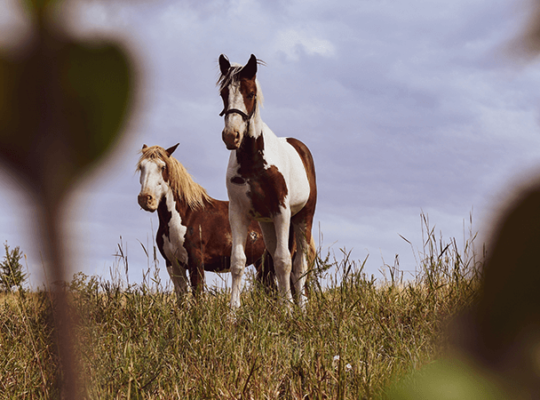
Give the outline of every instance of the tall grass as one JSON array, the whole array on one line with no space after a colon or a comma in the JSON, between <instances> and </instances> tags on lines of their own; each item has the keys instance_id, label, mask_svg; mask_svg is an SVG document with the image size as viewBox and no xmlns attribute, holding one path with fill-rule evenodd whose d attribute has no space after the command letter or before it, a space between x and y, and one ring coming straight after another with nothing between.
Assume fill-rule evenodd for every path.
<instances>
[{"instance_id":1,"label":"tall grass","mask_svg":"<svg viewBox=\"0 0 540 400\"><path fill-rule=\"evenodd\" d=\"M156 271L155 253L149 252L149 268L141 285L127 284L119 272L110 281L78 273L67 287L77 316L78 350L86 385L81 396L91 399L304 399L366 399L384 397L385 389L394 378L428 363L440 354L444 340L444 326L454 314L474 301L478 280L478 269L482 261L472 250L474 236L469 237L461 250L453 239L446 243L437 237L424 216L423 225L425 235L416 276L411 280L404 280L398 264L391 267L391 278L380 281L363 274L364 263L351 260L346 252L341 259L327 255L318 259L306 309L288 312L250 280L242 296L242 308L230 319L228 290L209 290L200 299L186 298L179 305L173 293L165 288ZM0 297L0 392L7 398L49 398L55 396L55 352L51 347L50 302L45 292L21 292ZM329 283L325 286L316 284L322 280Z\"/></svg>"}]
</instances>

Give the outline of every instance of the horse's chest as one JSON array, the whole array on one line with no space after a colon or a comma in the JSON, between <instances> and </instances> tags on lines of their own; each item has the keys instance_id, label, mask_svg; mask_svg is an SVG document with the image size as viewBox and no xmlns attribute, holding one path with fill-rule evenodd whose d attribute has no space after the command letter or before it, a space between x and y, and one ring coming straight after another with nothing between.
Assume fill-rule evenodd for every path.
<instances>
[{"instance_id":1,"label":"horse's chest","mask_svg":"<svg viewBox=\"0 0 540 400\"><path fill-rule=\"evenodd\" d=\"M247 209L252 217L260 221L269 221L283 209L289 209L293 215L300 211L306 203L309 195L309 187L307 187L307 179L297 179L292 182L287 182L284 176L275 165L271 165L270 167L258 170L253 170L243 176L238 174L231 177L228 181L228 186L229 196L233 198L243 209Z\"/></svg>"},{"instance_id":2,"label":"horse's chest","mask_svg":"<svg viewBox=\"0 0 540 400\"><path fill-rule=\"evenodd\" d=\"M289 193L286 181L276 166L272 166L265 168L244 168L240 170L241 173L234 174L227 180L229 195L234 197L237 202L244 204L243 208L249 208L251 216L259 220L270 218L278 213L281 207L288 208L287 197Z\"/></svg>"},{"instance_id":3,"label":"horse's chest","mask_svg":"<svg viewBox=\"0 0 540 400\"><path fill-rule=\"evenodd\" d=\"M186 265L188 261L188 254L184 245L187 228L182 223L181 215L176 211L174 199L170 198L166 199L167 211L164 221L160 221L160 223L165 225L165 230L164 228L162 234L163 245L162 243L164 253L169 260L177 260Z\"/></svg>"},{"instance_id":4,"label":"horse's chest","mask_svg":"<svg viewBox=\"0 0 540 400\"><path fill-rule=\"evenodd\" d=\"M227 184L230 200L249 212L251 216L260 221L270 220L284 209L289 209L293 215L303 208L309 196L310 189L303 163L297 151L287 141L271 140L265 142L263 135L256 138L246 137L243 141L250 140L244 148L231 155L227 176Z\"/></svg>"}]
</instances>

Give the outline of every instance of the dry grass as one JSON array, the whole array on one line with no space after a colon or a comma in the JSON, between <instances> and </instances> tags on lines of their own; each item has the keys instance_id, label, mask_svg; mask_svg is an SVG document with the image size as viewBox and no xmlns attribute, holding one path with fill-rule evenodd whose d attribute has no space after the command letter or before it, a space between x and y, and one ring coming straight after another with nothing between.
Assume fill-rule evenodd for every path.
<instances>
[{"instance_id":1,"label":"dry grass","mask_svg":"<svg viewBox=\"0 0 540 400\"><path fill-rule=\"evenodd\" d=\"M465 248L459 251L453 239L448 245L437 240L424 218L426 237L415 280L407 282L396 278L401 275L396 266L391 268L391 279L383 283L367 278L362 271L364 264L351 261L345 253L342 260L319 259L317 270L319 279L326 274L327 288L312 284L309 303L304 313L294 309L290 316L275 301L252 284L243 294L242 305L233 322L229 312L229 292L213 290L197 302L190 298L179 305L171 292L164 289L158 279L147 276L143 285L128 285L117 278L110 281L78 274L67 288L71 295L79 340L78 354L87 384L80 398L107 399L367 399L384 397L385 390L394 378L428 363L441 353L446 321L474 300L478 279L478 264L470 247L473 237L465 243ZM0 297L0 394L9 399L51 398L56 396L56 356L51 344L50 303L46 292L20 292Z\"/></svg>"}]
</instances>

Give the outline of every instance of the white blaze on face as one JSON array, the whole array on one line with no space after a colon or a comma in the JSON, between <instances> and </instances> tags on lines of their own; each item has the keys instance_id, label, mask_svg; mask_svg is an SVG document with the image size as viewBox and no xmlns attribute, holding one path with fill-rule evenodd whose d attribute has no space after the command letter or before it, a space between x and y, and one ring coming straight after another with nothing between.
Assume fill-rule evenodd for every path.
<instances>
[{"instance_id":1,"label":"white blaze on face","mask_svg":"<svg viewBox=\"0 0 540 400\"><path fill-rule=\"evenodd\" d=\"M232 109L232 108L240 110L247 114L248 114L247 109L244 102L244 98L242 94L240 89L241 83L239 81L231 83L228 87L229 92L228 101L228 109Z\"/></svg>"},{"instance_id":2,"label":"white blaze on face","mask_svg":"<svg viewBox=\"0 0 540 400\"><path fill-rule=\"evenodd\" d=\"M142 161L140 165L140 178L141 190L139 196L139 204L148 211L155 211L157 208L167 186L163 179L162 170L165 166L164 162L160 160L147 160Z\"/></svg>"},{"instance_id":3,"label":"white blaze on face","mask_svg":"<svg viewBox=\"0 0 540 400\"><path fill-rule=\"evenodd\" d=\"M227 87L228 93L228 103L226 107L226 110L236 109L241 111L248 115L248 113L244 102L244 98L241 93L240 88L240 82L233 82ZM243 118L240 114L236 113L232 113L225 115L225 127L224 132L240 132L242 135L246 124Z\"/></svg>"}]
</instances>

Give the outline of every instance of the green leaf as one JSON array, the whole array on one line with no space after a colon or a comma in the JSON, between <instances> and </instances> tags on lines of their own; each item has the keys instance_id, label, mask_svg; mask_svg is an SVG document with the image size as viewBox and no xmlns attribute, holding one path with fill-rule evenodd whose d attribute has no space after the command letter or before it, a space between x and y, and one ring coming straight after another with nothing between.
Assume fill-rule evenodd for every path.
<instances>
[{"instance_id":1,"label":"green leaf","mask_svg":"<svg viewBox=\"0 0 540 400\"><path fill-rule=\"evenodd\" d=\"M79 43L58 35L44 24L34 40L17 59L0 56L0 158L10 166L12 171L23 177L26 182L51 199L61 197L73 182L95 162L102 157L120 135L121 126L127 115L131 100L134 75L129 58L119 45L111 43Z\"/></svg>"},{"instance_id":2,"label":"green leaf","mask_svg":"<svg viewBox=\"0 0 540 400\"><path fill-rule=\"evenodd\" d=\"M64 51L64 55L61 75L65 104L66 115L69 125L69 132L73 135L71 142L74 151L77 155L77 162L80 167L85 167L99 158L108 150L117 137L123 122L127 113L133 79L128 60L120 48L112 43L98 46L76 43L71 43Z\"/></svg>"}]
</instances>

